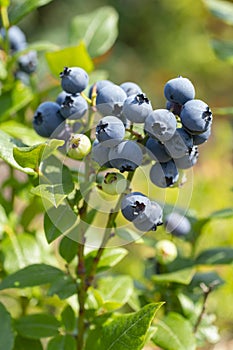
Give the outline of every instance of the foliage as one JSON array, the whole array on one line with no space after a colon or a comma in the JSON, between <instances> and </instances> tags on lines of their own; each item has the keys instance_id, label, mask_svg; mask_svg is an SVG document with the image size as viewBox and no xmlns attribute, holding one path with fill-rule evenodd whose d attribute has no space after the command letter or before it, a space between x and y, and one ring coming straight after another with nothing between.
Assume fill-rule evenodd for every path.
<instances>
[{"instance_id":1,"label":"foliage","mask_svg":"<svg viewBox=\"0 0 233 350\"><path fill-rule=\"evenodd\" d=\"M172 239L179 249L177 258L171 263L162 266L156 259L155 246L160 237L151 233L142 237L130 227L125 229L116 227L120 220L116 213L109 212L105 231L100 233L93 223L103 218L97 210L85 207L85 199L96 184L70 164L66 164L59 151L64 142L55 138L46 140L35 133L31 125L32 115L37 105L47 97L58 92L58 75L64 66L80 66L90 73L91 83L108 74L95 69L95 59L109 52L118 35L118 14L114 8L106 6L87 14L79 15L72 19L70 27L70 46L60 46L44 41L33 43L20 53L14 53L10 50L7 36L1 37L0 92L0 154L3 177L1 181L0 208L0 318L2 326L0 330L0 350L25 350L33 348L37 350L110 349L143 349L144 345L153 343L167 350L180 349L193 350L207 342L213 343L219 340L218 330L214 323L214 315L205 311L209 295L226 283L221 275L220 265L230 265L233 261L233 248L221 246L197 250L205 226L219 219L226 220L233 216L232 208L228 208L210 213L208 217L201 217L190 210L186 213L191 223L191 231L186 237L173 237L164 231L163 234ZM45 84L39 84L38 74L34 71L25 81L15 77L18 70L17 61L20 55L31 50L43 51L50 72ZM6 31L35 9L51 1L7 1L1 0L1 23ZM130 243L136 241L137 245L152 252L145 260L143 275L138 279L116 269L130 254ZM232 26L232 4L226 1L207 0L204 2L213 15ZM214 38L213 47L218 56L231 62L233 56L232 43ZM95 237L94 246L88 245L90 237ZM137 180L130 179L130 186L134 187ZM170 211L169 205L165 205L165 211ZM124 243L126 247L115 247ZM104 247L108 241L111 247Z\"/></svg>"}]
</instances>

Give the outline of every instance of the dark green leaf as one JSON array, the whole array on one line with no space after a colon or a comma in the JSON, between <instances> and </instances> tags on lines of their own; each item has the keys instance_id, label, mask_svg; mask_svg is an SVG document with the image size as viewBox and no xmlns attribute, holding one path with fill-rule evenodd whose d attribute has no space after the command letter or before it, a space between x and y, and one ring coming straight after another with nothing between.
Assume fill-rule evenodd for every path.
<instances>
[{"instance_id":1,"label":"dark green leaf","mask_svg":"<svg viewBox=\"0 0 233 350\"><path fill-rule=\"evenodd\" d=\"M116 316L110 321L108 320L100 326L95 329L94 331L90 331L88 337L86 345L85 350L95 349L96 350L141 350L145 344L149 330L151 324L154 318L156 313L163 303L155 303L144 306L140 311L133 313Z\"/></svg>"},{"instance_id":2,"label":"dark green leaf","mask_svg":"<svg viewBox=\"0 0 233 350\"><path fill-rule=\"evenodd\" d=\"M212 41L211 39L211 44L215 52L215 53L220 59L228 61L229 63L233 63L233 41L230 41L213 39Z\"/></svg>"},{"instance_id":3,"label":"dark green leaf","mask_svg":"<svg viewBox=\"0 0 233 350\"><path fill-rule=\"evenodd\" d=\"M0 286L0 290L11 288L20 288L36 286L51 283L60 277L64 276L64 272L57 268L49 265L43 264L35 264L26 267L8 276L1 281Z\"/></svg>"},{"instance_id":4,"label":"dark green leaf","mask_svg":"<svg viewBox=\"0 0 233 350\"><path fill-rule=\"evenodd\" d=\"M9 135L0 130L0 138L1 142L0 153L0 158L1 158L11 166L16 169L28 174L32 175L36 174L35 171L30 168L24 168L19 165L16 161L13 155L13 149L17 143L15 139L14 139Z\"/></svg>"},{"instance_id":5,"label":"dark green leaf","mask_svg":"<svg viewBox=\"0 0 233 350\"><path fill-rule=\"evenodd\" d=\"M212 14L218 18L222 20L228 24L233 25L233 5L231 2L222 0L204 0L204 2Z\"/></svg>"},{"instance_id":6,"label":"dark green leaf","mask_svg":"<svg viewBox=\"0 0 233 350\"><path fill-rule=\"evenodd\" d=\"M74 311L70 305L67 305L63 311L62 310L61 316L63 325L64 325L66 330L72 332L74 330L75 326L75 324L76 320Z\"/></svg>"},{"instance_id":7,"label":"dark green leaf","mask_svg":"<svg viewBox=\"0 0 233 350\"><path fill-rule=\"evenodd\" d=\"M156 325L158 329L152 339L154 343L160 347L165 350L196 350L196 344L194 335L192 327L188 320L183 317L179 314L171 312L161 320L160 319Z\"/></svg>"},{"instance_id":8,"label":"dark green leaf","mask_svg":"<svg viewBox=\"0 0 233 350\"><path fill-rule=\"evenodd\" d=\"M47 347L47 350L75 350L76 348L76 343L74 337L73 337L70 335L58 335L50 340Z\"/></svg>"},{"instance_id":9,"label":"dark green leaf","mask_svg":"<svg viewBox=\"0 0 233 350\"><path fill-rule=\"evenodd\" d=\"M48 291L48 295L51 296L55 295L55 294L61 299L66 299L71 296L75 294L77 292L77 288L76 284L72 278L68 275L64 275L52 281L51 286Z\"/></svg>"},{"instance_id":10,"label":"dark green leaf","mask_svg":"<svg viewBox=\"0 0 233 350\"><path fill-rule=\"evenodd\" d=\"M13 349L14 339L14 334L12 324L11 316L10 314L2 303L0 303L0 318L1 322L0 333L0 350L11 350Z\"/></svg>"},{"instance_id":11,"label":"dark green leaf","mask_svg":"<svg viewBox=\"0 0 233 350\"><path fill-rule=\"evenodd\" d=\"M42 344L41 344L40 340L33 339L29 339L21 337L22 336L17 335L15 340L14 349L15 350L43 350Z\"/></svg>"},{"instance_id":12,"label":"dark green leaf","mask_svg":"<svg viewBox=\"0 0 233 350\"><path fill-rule=\"evenodd\" d=\"M84 40L89 52L92 57L100 56L110 49L114 43L118 35L118 30L117 26L118 22L118 14L114 8L109 6L105 6L98 9L90 13L76 16L72 21L71 28L71 35L70 35L72 43L75 43L79 40Z\"/></svg>"},{"instance_id":13,"label":"dark green leaf","mask_svg":"<svg viewBox=\"0 0 233 350\"><path fill-rule=\"evenodd\" d=\"M185 268L187 269L179 270L174 272L161 274L155 275L152 276L152 280L157 283L165 283L170 282L177 283L181 284L188 285L192 279L193 276L195 271L193 268Z\"/></svg>"},{"instance_id":14,"label":"dark green leaf","mask_svg":"<svg viewBox=\"0 0 233 350\"><path fill-rule=\"evenodd\" d=\"M53 0L20 0L13 4L9 9L9 16L10 22L11 24L15 24L31 12L37 8L45 5L52 1Z\"/></svg>"},{"instance_id":15,"label":"dark green leaf","mask_svg":"<svg viewBox=\"0 0 233 350\"><path fill-rule=\"evenodd\" d=\"M31 146L25 147L14 147L13 150L13 154L15 159L20 166L24 168L30 168L34 170L37 170L41 161L44 160L50 156L58 147L63 145L64 141L62 140L52 139L43 143Z\"/></svg>"},{"instance_id":16,"label":"dark green leaf","mask_svg":"<svg viewBox=\"0 0 233 350\"><path fill-rule=\"evenodd\" d=\"M15 321L15 328L18 333L22 336L26 338L37 339L54 336L60 333L59 332L60 323L53 315L49 314L33 314L29 315L23 316Z\"/></svg>"},{"instance_id":17,"label":"dark green leaf","mask_svg":"<svg viewBox=\"0 0 233 350\"><path fill-rule=\"evenodd\" d=\"M190 289L196 288L196 287L200 288L200 286L203 282L206 286L216 286L216 287L221 285L224 284L224 280L220 277L218 273L214 271L209 271L211 272L199 272L194 275L192 280L189 286Z\"/></svg>"},{"instance_id":18,"label":"dark green leaf","mask_svg":"<svg viewBox=\"0 0 233 350\"><path fill-rule=\"evenodd\" d=\"M94 67L91 59L87 51L84 43L80 42L77 46L67 47L63 49L49 52L46 53L46 59L49 67L52 73L57 77L59 77L60 72L62 72L65 66L69 67L76 66L80 67L86 70L88 73L92 71Z\"/></svg>"},{"instance_id":19,"label":"dark green leaf","mask_svg":"<svg viewBox=\"0 0 233 350\"><path fill-rule=\"evenodd\" d=\"M60 254L67 263L69 263L73 260L77 253L78 243L67 236L64 236L61 241L59 247L59 252Z\"/></svg>"},{"instance_id":20,"label":"dark green leaf","mask_svg":"<svg viewBox=\"0 0 233 350\"><path fill-rule=\"evenodd\" d=\"M212 265L221 264L232 264L233 262L233 248L221 247L216 247L218 248L214 248L206 250L200 253L197 257L195 262L198 264Z\"/></svg>"}]
</instances>

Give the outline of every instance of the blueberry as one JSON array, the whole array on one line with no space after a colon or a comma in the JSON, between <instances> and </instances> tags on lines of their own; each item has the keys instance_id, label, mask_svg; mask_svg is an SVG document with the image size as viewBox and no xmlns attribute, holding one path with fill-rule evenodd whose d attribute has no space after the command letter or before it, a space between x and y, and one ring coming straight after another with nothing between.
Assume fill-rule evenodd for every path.
<instances>
[{"instance_id":1,"label":"blueberry","mask_svg":"<svg viewBox=\"0 0 233 350\"><path fill-rule=\"evenodd\" d=\"M56 100L55 102L57 103L61 106L62 104L65 100L66 96L72 96L72 94L69 94L63 90L57 95Z\"/></svg>"},{"instance_id":2,"label":"blueberry","mask_svg":"<svg viewBox=\"0 0 233 350\"><path fill-rule=\"evenodd\" d=\"M178 116L180 116L180 114L182 109L182 105L178 103L169 101L167 101L166 104L166 109L167 109L173 113L174 114Z\"/></svg>"},{"instance_id":3,"label":"blueberry","mask_svg":"<svg viewBox=\"0 0 233 350\"><path fill-rule=\"evenodd\" d=\"M18 61L19 69L24 72L28 74L35 72L38 62L37 52L33 50L30 51L22 55L18 58Z\"/></svg>"},{"instance_id":4,"label":"blueberry","mask_svg":"<svg viewBox=\"0 0 233 350\"><path fill-rule=\"evenodd\" d=\"M209 107L206 103L201 100L197 99L194 99L189 101L185 103L182 109L180 116L183 127L190 133L193 134L199 134L204 132L211 126L212 122L212 113Z\"/></svg>"},{"instance_id":5,"label":"blueberry","mask_svg":"<svg viewBox=\"0 0 233 350\"><path fill-rule=\"evenodd\" d=\"M57 103L49 101L47 101L40 104L35 112L33 119L33 126L35 130L40 136L45 137L50 137L52 134L60 124L64 121L60 114L60 107Z\"/></svg>"},{"instance_id":6,"label":"blueberry","mask_svg":"<svg viewBox=\"0 0 233 350\"><path fill-rule=\"evenodd\" d=\"M26 37L24 33L18 26L14 25L8 29L8 38L10 46L10 48L14 53L23 49L27 46L27 42ZM5 37L5 29L3 28L1 28L0 34L1 34L4 39Z\"/></svg>"},{"instance_id":7,"label":"blueberry","mask_svg":"<svg viewBox=\"0 0 233 350\"><path fill-rule=\"evenodd\" d=\"M146 118L152 110L152 106L149 100L146 96L145 94L142 93L131 95L127 97L123 104L122 114L129 120L136 123L144 123Z\"/></svg>"},{"instance_id":8,"label":"blueberry","mask_svg":"<svg viewBox=\"0 0 233 350\"><path fill-rule=\"evenodd\" d=\"M96 127L96 138L97 138L99 142L103 143L103 146L108 147L112 147L118 144L123 140L125 133L125 129L124 125L122 121L116 117L112 116L107 116L101 119Z\"/></svg>"},{"instance_id":9,"label":"blueberry","mask_svg":"<svg viewBox=\"0 0 233 350\"><path fill-rule=\"evenodd\" d=\"M188 101L194 99L195 95L195 89L192 83L188 78L184 78L180 76L180 77L175 78L168 81L165 85L164 90L164 94L167 100L173 102L177 103L182 105Z\"/></svg>"},{"instance_id":10,"label":"blueberry","mask_svg":"<svg viewBox=\"0 0 233 350\"><path fill-rule=\"evenodd\" d=\"M195 165L198 159L199 153L198 148L197 146L193 146L191 150L188 154L184 155L183 157L174 159L176 165L178 169L186 169L190 168Z\"/></svg>"},{"instance_id":11,"label":"blueberry","mask_svg":"<svg viewBox=\"0 0 233 350\"><path fill-rule=\"evenodd\" d=\"M166 109L157 109L153 111L147 116L147 117L145 121L145 125L144 127L146 132L151 136L161 141L162 142L169 140L174 134L176 130L176 126L177 124L175 115L171 112Z\"/></svg>"},{"instance_id":12,"label":"blueberry","mask_svg":"<svg viewBox=\"0 0 233 350\"><path fill-rule=\"evenodd\" d=\"M62 89L68 93L75 94L84 91L87 86L89 81L89 77L86 71L80 67L65 67L63 71L63 72L60 73L61 83Z\"/></svg>"},{"instance_id":13,"label":"blueberry","mask_svg":"<svg viewBox=\"0 0 233 350\"><path fill-rule=\"evenodd\" d=\"M133 223L136 228L141 231L146 232L150 231L150 230L154 231L158 228L156 227L163 224L162 217L162 213L163 215L162 209L159 204L153 201L151 201L151 209L148 217L145 218L145 220L135 220Z\"/></svg>"},{"instance_id":14,"label":"blueberry","mask_svg":"<svg viewBox=\"0 0 233 350\"><path fill-rule=\"evenodd\" d=\"M70 118L68 119L76 120L82 118L88 110L88 104L86 100L79 94L75 94L77 95L67 95L61 105L60 113L64 119Z\"/></svg>"},{"instance_id":15,"label":"blueberry","mask_svg":"<svg viewBox=\"0 0 233 350\"><path fill-rule=\"evenodd\" d=\"M178 180L179 176L179 173L175 163L172 159L171 160L165 163L156 163L151 167L150 174L150 179L152 183L159 187L164 188L170 187L174 185Z\"/></svg>"},{"instance_id":16,"label":"blueberry","mask_svg":"<svg viewBox=\"0 0 233 350\"><path fill-rule=\"evenodd\" d=\"M126 92L127 96L132 96L130 95L138 94L142 93L142 90L139 85L133 82L122 82L124 83L120 84L120 87Z\"/></svg>"},{"instance_id":17,"label":"blueberry","mask_svg":"<svg viewBox=\"0 0 233 350\"><path fill-rule=\"evenodd\" d=\"M111 115L118 116L121 114L123 103L127 96L124 90L119 86L115 84L108 84L101 89L97 95L96 102L96 106L99 112L104 116Z\"/></svg>"},{"instance_id":18,"label":"blueberry","mask_svg":"<svg viewBox=\"0 0 233 350\"><path fill-rule=\"evenodd\" d=\"M156 259L160 264L165 265L170 263L174 261L176 258L178 254L177 248L175 244L171 241L164 239L159 241L158 241L155 246L155 249Z\"/></svg>"},{"instance_id":19,"label":"blueberry","mask_svg":"<svg viewBox=\"0 0 233 350\"><path fill-rule=\"evenodd\" d=\"M146 143L146 147L151 158L159 162L166 162L170 160L171 158L171 157L166 151L166 149L164 145L159 141L151 137L149 137Z\"/></svg>"},{"instance_id":20,"label":"blueberry","mask_svg":"<svg viewBox=\"0 0 233 350\"><path fill-rule=\"evenodd\" d=\"M191 228L191 224L189 220L185 216L180 214L177 212L172 212L165 217L165 225L166 231L170 233L175 236L184 236L188 234L190 232Z\"/></svg>"},{"instance_id":21,"label":"blueberry","mask_svg":"<svg viewBox=\"0 0 233 350\"><path fill-rule=\"evenodd\" d=\"M120 143L116 146L110 149L109 154L109 160L112 166L120 170L120 172L129 171L134 171L137 167L141 165L143 157L143 155L142 151L140 147L136 142L129 140L125 140Z\"/></svg>"},{"instance_id":22,"label":"blueberry","mask_svg":"<svg viewBox=\"0 0 233 350\"><path fill-rule=\"evenodd\" d=\"M102 167L102 166L107 167L112 167L109 161L109 152L110 148L106 147L96 139L93 143L92 145L91 158Z\"/></svg>"},{"instance_id":23,"label":"blueberry","mask_svg":"<svg viewBox=\"0 0 233 350\"><path fill-rule=\"evenodd\" d=\"M204 132L200 134L193 135L193 144L195 145L199 145L205 143L209 138L211 134L211 127L207 127L209 128Z\"/></svg>"},{"instance_id":24,"label":"blueberry","mask_svg":"<svg viewBox=\"0 0 233 350\"><path fill-rule=\"evenodd\" d=\"M93 84L91 85L89 89L88 96L91 100L93 92L94 90L95 94L98 94L100 90L104 87L108 85L114 85L114 83L109 80L99 80L97 81Z\"/></svg>"},{"instance_id":25,"label":"blueberry","mask_svg":"<svg viewBox=\"0 0 233 350\"><path fill-rule=\"evenodd\" d=\"M182 128L177 128L177 129L175 133L172 137L172 138L165 142L164 141L164 145L167 151L171 156L173 158L180 158L184 156L190 152L193 146L193 139L192 135L191 135Z\"/></svg>"},{"instance_id":26,"label":"blueberry","mask_svg":"<svg viewBox=\"0 0 233 350\"><path fill-rule=\"evenodd\" d=\"M146 196L139 192L132 192L132 193L125 195L122 200L121 205L121 211L124 217L129 221L134 222L136 219L139 223L139 221L143 221L150 216L151 208L151 203L150 199Z\"/></svg>"},{"instance_id":27,"label":"blueberry","mask_svg":"<svg viewBox=\"0 0 233 350\"><path fill-rule=\"evenodd\" d=\"M104 177L101 184L102 188L103 191L108 194L113 195L118 195L122 193L126 190L127 186L127 181L125 177L121 174L116 172L107 172Z\"/></svg>"}]
</instances>

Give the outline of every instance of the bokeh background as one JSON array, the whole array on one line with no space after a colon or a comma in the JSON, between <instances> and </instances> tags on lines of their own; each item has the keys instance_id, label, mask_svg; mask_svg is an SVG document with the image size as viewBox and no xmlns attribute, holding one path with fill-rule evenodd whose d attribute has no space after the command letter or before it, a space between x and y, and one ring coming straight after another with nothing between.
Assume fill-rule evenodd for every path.
<instances>
[{"instance_id":1,"label":"bokeh background","mask_svg":"<svg viewBox=\"0 0 233 350\"><path fill-rule=\"evenodd\" d=\"M139 84L152 102L155 108L163 108L165 104L163 88L166 81L179 75L190 78L196 89L196 96L208 103L214 113L212 133L209 141L200 147L200 155L198 163L193 169L192 184L193 188L189 206L200 217L208 216L211 212L222 209L232 207L233 191L232 176L232 142L233 136L232 129L233 113L221 114L221 108L233 106L233 65L229 62L221 60L217 57L210 44L210 39L215 38L232 40L233 34L233 26L228 25L212 15L201 0L91 0L86 1L76 0L55 0L49 4L38 9L20 23L21 28L25 31L29 42L45 39L62 46L69 45L69 29L71 20L74 16L92 11L100 6L109 5L114 7L119 15L119 35L112 49L106 54L94 61L96 69L108 71L108 78L118 84L127 81L133 81ZM228 282L210 296L208 308L217 314L216 323L220 326L223 337L233 337L233 307L232 303L233 289L233 268L230 266L217 269ZM217 246L233 246L233 219L216 219L205 226L205 230L199 242L199 249ZM147 252L135 247L129 257L129 264L124 264L124 269L128 268L128 272L137 278L143 268L142 264ZM48 68L41 52L40 56L38 77L43 81ZM175 191L171 190L166 196L167 201L173 202L176 195ZM138 257L139 253L142 258L140 263ZM156 199L156 190L156 188L153 193Z\"/></svg>"}]
</instances>

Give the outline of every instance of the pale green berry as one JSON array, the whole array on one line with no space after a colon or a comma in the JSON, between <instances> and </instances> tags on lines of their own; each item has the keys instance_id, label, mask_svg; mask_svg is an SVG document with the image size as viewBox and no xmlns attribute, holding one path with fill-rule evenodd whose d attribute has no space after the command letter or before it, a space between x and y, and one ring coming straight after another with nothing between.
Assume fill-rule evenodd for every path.
<instances>
[{"instance_id":1,"label":"pale green berry","mask_svg":"<svg viewBox=\"0 0 233 350\"><path fill-rule=\"evenodd\" d=\"M164 239L165 240L160 240L160 241L156 243L155 250L156 254L156 258L158 262L164 265L170 263L176 259L177 255L177 250L176 245L172 242L168 240Z\"/></svg>"},{"instance_id":2,"label":"pale green berry","mask_svg":"<svg viewBox=\"0 0 233 350\"><path fill-rule=\"evenodd\" d=\"M68 143L68 149L67 154L70 158L80 160L82 159L90 152L91 148L91 144L90 140L86 135L82 134L73 134L69 140Z\"/></svg>"},{"instance_id":3,"label":"pale green berry","mask_svg":"<svg viewBox=\"0 0 233 350\"><path fill-rule=\"evenodd\" d=\"M107 172L105 176L102 181L102 190L106 193L112 195L117 195L122 193L126 190L127 186L127 181L123 174L115 172Z\"/></svg>"}]
</instances>

